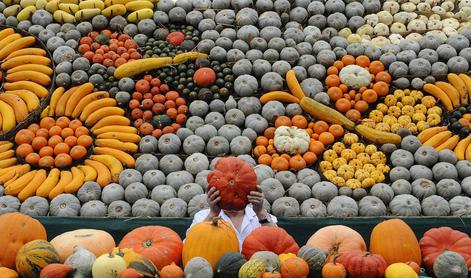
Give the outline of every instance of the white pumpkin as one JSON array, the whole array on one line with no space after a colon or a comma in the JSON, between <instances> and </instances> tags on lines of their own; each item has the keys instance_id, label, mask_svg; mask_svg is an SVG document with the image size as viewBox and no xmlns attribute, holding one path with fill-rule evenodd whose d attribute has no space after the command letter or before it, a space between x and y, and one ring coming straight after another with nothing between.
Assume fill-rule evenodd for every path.
<instances>
[{"instance_id":1,"label":"white pumpkin","mask_svg":"<svg viewBox=\"0 0 471 278\"><path fill-rule=\"evenodd\" d=\"M431 10L431 6L427 3L419 3L417 6L417 10L421 12L430 12Z\"/></svg>"},{"instance_id":2,"label":"white pumpkin","mask_svg":"<svg viewBox=\"0 0 471 278\"><path fill-rule=\"evenodd\" d=\"M347 37L347 42L350 44L357 43L361 42L362 39L360 35L356 34L352 34Z\"/></svg>"},{"instance_id":3,"label":"white pumpkin","mask_svg":"<svg viewBox=\"0 0 471 278\"><path fill-rule=\"evenodd\" d=\"M393 15L400 11L400 6L397 2L393 1L386 1L383 5L383 11L386 11Z\"/></svg>"},{"instance_id":4,"label":"white pumpkin","mask_svg":"<svg viewBox=\"0 0 471 278\"><path fill-rule=\"evenodd\" d=\"M408 31L417 32L425 31L427 27L426 22L423 21L418 19L414 19L410 21L407 26Z\"/></svg>"},{"instance_id":5,"label":"white pumpkin","mask_svg":"<svg viewBox=\"0 0 471 278\"><path fill-rule=\"evenodd\" d=\"M379 19L378 15L374 14L370 14L366 16L365 17L365 23L371 26L374 26L379 23Z\"/></svg>"},{"instance_id":6,"label":"white pumpkin","mask_svg":"<svg viewBox=\"0 0 471 278\"><path fill-rule=\"evenodd\" d=\"M396 22L392 24L390 28L390 32L393 34L398 34L407 32L407 28L404 24L399 22Z\"/></svg>"},{"instance_id":7,"label":"white pumpkin","mask_svg":"<svg viewBox=\"0 0 471 278\"><path fill-rule=\"evenodd\" d=\"M414 3L410 2L406 2L401 5L401 9L406 12L412 12L416 10L416 5Z\"/></svg>"},{"instance_id":8,"label":"white pumpkin","mask_svg":"<svg viewBox=\"0 0 471 278\"><path fill-rule=\"evenodd\" d=\"M92 269L92 276L95 278L118 278L123 271L127 269L127 264L125 260L121 257L110 253L111 254L104 254L97 258L93 264Z\"/></svg>"},{"instance_id":9,"label":"white pumpkin","mask_svg":"<svg viewBox=\"0 0 471 278\"><path fill-rule=\"evenodd\" d=\"M402 39L403 41L403 39L402 35L398 34L394 34L394 33L389 36L389 40L390 40L392 44L399 44Z\"/></svg>"},{"instance_id":10,"label":"white pumpkin","mask_svg":"<svg viewBox=\"0 0 471 278\"><path fill-rule=\"evenodd\" d=\"M349 65L345 67L340 71L339 75L341 82L355 89L358 89L362 87L368 86L371 82L371 76L369 72L365 69L359 66L355 65Z\"/></svg>"},{"instance_id":11,"label":"white pumpkin","mask_svg":"<svg viewBox=\"0 0 471 278\"><path fill-rule=\"evenodd\" d=\"M280 152L288 153L293 154L300 154L304 153L308 150L310 141L310 137L308 133L304 129L300 129L296 127L279 126L275 131L274 138L274 144L276 149Z\"/></svg>"},{"instance_id":12,"label":"white pumpkin","mask_svg":"<svg viewBox=\"0 0 471 278\"><path fill-rule=\"evenodd\" d=\"M371 43L375 46L377 47L381 47L383 46L391 43L389 39L383 36L379 36L377 37L372 39Z\"/></svg>"},{"instance_id":13,"label":"white pumpkin","mask_svg":"<svg viewBox=\"0 0 471 278\"><path fill-rule=\"evenodd\" d=\"M361 36L364 35L370 35L374 33L374 28L371 26L375 26L377 24L371 25L373 24L366 24L358 28L358 29L356 33Z\"/></svg>"},{"instance_id":14,"label":"white pumpkin","mask_svg":"<svg viewBox=\"0 0 471 278\"><path fill-rule=\"evenodd\" d=\"M434 29L438 30L442 29L443 26L441 21L439 20L430 20L430 18L427 24L427 28L430 30L436 30Z\"/></svg>"},{"instance_id":15,"label":"white pumpkin","mask_svg":"<svg viewBox=\"0 0 471 278\"><path fill-rule=\"evenodd\" d=\"M447 18L443 20L442 21L443 27L445 28L450 27L454 29L460 28L459 27L460 23L459 22L457 19L453 18Z\"/></svg>"},{"instance_id":16,"label":"white pumpkin","mask_svg":"<svg viewBox=\"0 0 471 278\"><path fill-rule=\"evenodd\" d=\"M375 35L380 36L385 36L389 35L389 29L387 25L383 23L379 23L374 27L374 31Z\"/></svg>"},{"instance_id":17,"label":"white pumpkin","mask_svg":"<svg viewBox=\"0 0 471 278\"><path fill-rule=\"evenodd\" d=\"M377 13L378 19L379 19L379 23L383 23L389 26L390 25L393 23L394 19L390 12L386 11L381 11Z\"/></svg>"},{"instance_id":18,"label":"white pumpkin","mask_svg":"<svg viewBox=\"0 0 471 278\"><path fill-rule=\"evenodd\" d=\"M338 34L343 37L346 38L352 34L352 32L350 28L346 27L346 28L341 29Z\"/></svg>"}]
</instances>

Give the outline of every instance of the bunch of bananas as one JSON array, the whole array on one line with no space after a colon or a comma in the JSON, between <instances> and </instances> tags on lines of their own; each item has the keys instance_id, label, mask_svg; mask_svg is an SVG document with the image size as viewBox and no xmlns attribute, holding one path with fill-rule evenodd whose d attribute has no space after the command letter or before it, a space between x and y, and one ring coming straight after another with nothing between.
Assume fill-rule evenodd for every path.
<instances>
[{"instance_id":1,"label":"bunch of bananas","mask_svg":"<svg viewBox=\"0 0 471 278\"><path fill-rule=\"evenodd\" d=\"M448 111L452 111L453 109L461 106L466 105L471 103L471 77L465 74L458 74L451 73L447 76L448 78L448 82L438 81L434 84L428 83L423 86L424 91L432 95L441 101L441 102Z\"/></svg>"},{"instance_id":2,"label":"bunch of bananas","mask_svg":"<svg viewBox=\"0 0 471 278\"><path fill-rule=\"evenodd\" d=\"M437 152L442 150L447 149L453 150L458 160L462 160L466 159L471 161L471 135L464 138L462 138L458 135L454 135L448 128L447 126L439 126L435 127L429 128L421 132L418 136L418 138L423 145L428 146L434 147Z\"/></svg>"},{"instance_id":3,"label":"bunch of bananas","mask_svg":"<svg viewBox=\"0 0 471 278\"><path fill-rule=\"evenodd\" d=\"M90 82L67 90L61 87L53 92L48 112L48 116L66 116L81 119L92 131L97 138L94 143L93 153L82 165L74 166L70 170L54 168L47 173L46 169L32 170L28 164L17 164L14 150L12 150L13 144L9 142L0 142L0 184L5 185L5 194L16 196L22 201L31 196L35 195L52 199L62 193L74 193L78 191L85 181L95 181L103 187L112 182L118 182L119 176L124 167L134 168L135 160L131 154L136 153L138 149L137 143L141 140L136 128L130 126L130 120L124 116L124 110L116 106L116 101L109 97L109 93L104 91L94 92L94 86Z\"/></svg>"},{"instance_id":4,"label":"bunch of bananas","mask_svg":"<svg viewBox=\"0 0 471 278\"><path fill-rule=\"evenodd\" d=\"M53 71L51 64L51 60L46 56L47 54L45 50L34 46L36 42L35 37L31 36L23 37L10 28L0 31L0 60L2 60L1 68L6 71L6 82L3 86L5 92L0 94L0 131L4 133L14 128L19 123L25 120L30 112L36 109L39 105L41 99L47 97L48 93L47 87L51 84L51 78Z\"/></svg>"}]
</instances>

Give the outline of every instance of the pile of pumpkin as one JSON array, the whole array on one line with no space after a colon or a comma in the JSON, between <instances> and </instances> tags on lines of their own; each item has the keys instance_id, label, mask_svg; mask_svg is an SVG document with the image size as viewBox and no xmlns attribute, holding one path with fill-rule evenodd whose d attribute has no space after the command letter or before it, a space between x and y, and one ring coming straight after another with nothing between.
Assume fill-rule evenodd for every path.
<instances>
[{"instance_id":1,"label":"pile of pumpkin","mask_svg":"<svg viewBox=\"0 0 471 278\"><path fill-rule=\"evenodd\" d=\"M339 225L327 226L316 231L301 249L293 238L283 229L278 227L265 227L257 228L247 236L241 247L232 226L219 219L193 225L184 241L171 229L159 226L147 226L134 229L125 235L118 245L109 233L101 230L83 229L63 233L48 241L45 229L39 221L19 213L10 213L0 216L0 228L5 232L0 241L7 251L0 253L0 275L4 278L28 277L35 278L63 278L67 277L122 278L156 277L169 278L197 277L252 278L275 277L292 278L314 277L333 278L358 277L367 278L415 278L426 273L438 278L467 277L471 263L471 239L467 234L447 227L429 229L419 241L412 230L404 221L397 219L387 220L375 226L371 233L369 249L360 234L347 226Z\"/></svg>"}]
</instances>

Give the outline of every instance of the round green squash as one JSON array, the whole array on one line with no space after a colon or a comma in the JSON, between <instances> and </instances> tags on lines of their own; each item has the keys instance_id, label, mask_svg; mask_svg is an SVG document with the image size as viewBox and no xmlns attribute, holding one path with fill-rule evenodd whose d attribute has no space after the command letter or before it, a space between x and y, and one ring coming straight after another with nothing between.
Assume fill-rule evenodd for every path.
<instances>
[{"instance_id":1,"label":"round green squash","mask_svg":"<svg viewBox=\"0 0 471 278\"><path fill-rule=\"evenodd\" d=\"M235 252L231 252L223 255L219 260L216 265L215 277L220 278L238 278L238 274L241 267L247 262L245 258L241 253Z\"/></svg>"}]
</instances>

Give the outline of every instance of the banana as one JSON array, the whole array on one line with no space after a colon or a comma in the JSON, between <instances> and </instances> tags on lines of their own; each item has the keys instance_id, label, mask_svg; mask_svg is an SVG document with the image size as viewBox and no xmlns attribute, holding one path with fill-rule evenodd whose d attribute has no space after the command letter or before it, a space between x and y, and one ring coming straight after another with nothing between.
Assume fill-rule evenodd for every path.
<instances>
[{"instance_id":1,"label":"banana","mask_svg":"<svg viewBox=\"0 0 471 278\"><path fill-rule=\"evenodd\" d=\"M442 90L440 88L433 84L428 83L423 86L424 91L435 97L441 101L444 106L447 110L448 111L452 111L453 109L453 103L451 99L448 94L447 94Z\"/></svg>"},{"instance_id":2,"label":"banana","mask_svg":"<svg viewBox=\"0 0 471 278\"><path fill-rule=\"evenodd\" d=\"M103 1L97 0L84 0L86 1L82 1L79 3L79 7L81 10L90 9L97 9L102 10L105 8L105 4Z\"/></svg>"},{"instance_id":3,"label":"banana","mask_svg":"<svg viewBox=\"0 0 471 278\"><path fill-rule=\"evenodd\" d=\"M3 87L7 90L28 90L36 94L39 98L43 98L47 97L48 93L47 89L41 85L34 82L28 81L16 81L18 82L5 83Z\"/></svg>"},{"instance_id":4,"label":"banana","mask_svg":"<svg viewBox=\"0 0 471 278\"><path fill-rule=\"evenodd\" d=\"M108 133L103 133L97 136L98 139L116 139L124 142L137 143L140 141L140 136L136 134L127 133L117 132L106 132Z\"/></svg>"},{"instance_id":5,"label":"banana","mask_svg":"<svg viewBox=\"0 0 471 278\"><path fill-rule=\"evenodd\" d=\"M449 73L448 76L448 80L451 85L453 85L459 93L462 106L463 105L467 105L469 102L469 96L467 88L464 82L457 74L453 73Z\"/></svg>"},{"instance_id":6,"label":"banana","mask_svg":"<svg viewBox=\"0 0 471 278\"><path fill-rule=\"evenodd\" d=\"M6 187L4 192L8 195L16 195L27 186L30 181L35 177L37 171L33 170L22 175L17 179Z\"/></svg>"},{"instance_id":7,"label":"banana","mask_svg":"<svg viewBox=\"0 0 471 278\"><path fill-rule=\"evenodd\" d=\"M0 50L4 48L8 45L14 42L14 41L19 39L23 37L19 34L15 33L8 36L0 41Z\"/></svg>"},{"instance_id":8,"label":"banana","mask_svg":"<svg viewBox=\"0 0 471 278\"><path fill-rule=\"evenodd\" d=\"M428 140L424 143L422 144L425 146L437 147L444 143L445 141L449 139L452 135L451 131L447 130L440 132L439 133L434 135Z\"/></svg>"},{"instance_id":9,"label":"banana","mask_svg":"<svg viewBox=\"0 0 471 278\"><path fill-rule=\"evenodd\" d=\"M76 193L80 188L83 185L85 176L83 172L78 168L76 167L72 167L71 170L73 177L72 181L69 183L65 185L64 192L69 193Z\"/></svg>"},{"instance_id":10,"label":"banana","mask_svg":"<svg viewBox=\"0 0 471 278\"><path fill-rule=\"evenodd\" d=\"M0 174L0 184L1 184L5 185L7 181L11 180L15 175L16 175L20 176L25 174L30 171L30 167L29 164L22 164L24 165L19 165L11 166L1 170L5 170L7 169L9 170L1 173L3 174Z\"/></svg>"},{"instance_id":11,"label":"banana","mask_svg":"<svg viewBox=\"0 0 471 278\"><path fill-rule=\"evenodd\" d=\"M27 65L22 65L12 68L7 71L7 75L9 74L18 72L23 71L33 71L37 72L42 73L48 76L51 76L53 72L53 69L49 67L44 65L32 64L25 64Z\"/></svg>"},{"instance_id":12,"label":"banana","mask_svg":"<svg viewBox=\"0 0 471 278\"><path fill-rule=\"evenodd\" d=\"M36 191L36 196L44 197L47 198L54 187L56 186L59 181L61 171L56 168L52 168L54 169L51 169L47 177L42 183Z\"/></svg>"},{"instance_id":13,"label":"banana","mask_svg":"<svg viewBox=\"0 0 471 278\"><path fill-rule=\"evenodd\" d=\"M53 199L60 194L62 194L64 191L65 186L71 182L73 178L73 176L71 172L70 171L62 170L60 173L60 178L59 180L53 189L49 192L48 196L51 201Z\"/></svg>"},{"instance_id":14,"label":"banana","mask_svg":"<svg viewBox=\"0 0 471 278\"><path fill-rule=\"evenodd\" d=\"M471 77L465 74L461 73L460 75L459 73L460 80L461 78L466 87L468 94L468 99L470 102L471 104Z\"/></svg>"},{"instance_id":15,"label":"banana","mask_svg":"<svg viewBox=\"0 0 471 278\"><path fill-rule=\"evenodd\" d=\"M460 94L456 89L455 87L454 87L449 83L441 81L437 81L436 83L435 81L435 85L447 94L451 100L455 108L460 106Z\"/></svg>"},{"instance_id":16,"label":"banana","mask_svg":"<svg viewBox=\"0 0 471 278\"><path fill-rule=\"evenodd\" d=\"M13 145L14 144L8 141L5 141L7 142L1 145L0 146L0 153L7 151L11 149L12 149Z\"/></svg>"},{"instance_id":17,"label":"banana","mask_svg":"<svg viewBox=\"0 0 471 278\"><path fill-rule=\"evenodd\" d=\"M62 87L59 87L55 89L51 96L50 101L50 107L49 116L54 116L56 111L57 104L60 99L64 93L65 91L66 90Z\"/></svg>"},{"instance_id":18,"label":"banana","mask_svg":"<svg viewBox=\"0 0 471 278\"><path fill-rule=\"evenodd\" d=\"M138 133L136 128L134 127L128 126L114 125L110 125L112 126L108 126L97 129L93 131L94 136L95 135L98 135L103 133L116 131L121 132L128 133L132 133L136 134Z\"/></svg>"},{"instance_id":19,"label":"banana","mask_svg":"<svg viewBox=\"0 0 471 278\"><path fill-rule=\"evenodd\" d=\"M62 10L56 10L53 14L53 16L54 20L60 23L75 23L75 16L68 13Z\"/></svg>"},{"instance_id":20,"label":"banana","mask_svg":"<svg viewBox=\"0 0 471 278\"><path fill-rule=\"evenodd\" d=\"M13 158L5 159L0 161L0 169L3 168L4 168L16 165L18 161L17 161L16 157L11 157Z\"/></svg>"},{"instance_id":21,"label":"banana","mask_svg":"<svg viewBox=\"0 0 471 278\"><path fill-rule=\"evenodd\" d=\"M178 54L173 57L173 64L179 64L184 63L188 61L193 61L200 58L204 59L208 57L208 54L200 52L194 51L191 51L187 52Z\"/></svg>"},{"instance_id":22,"label":"banana","mask_svg":"<svg viewBox=\"0 0 471 278\"><path fill-rule=\"evenodd\" d=\"M381 145L389 143L397 145L400 144L402 139L398 134L387 132L376 130L361 124L355 126L355 130L366 139L371 142Z\"/></svg>"},{"instance_id":23,"label":"banana","mask_svg":"<svg viewBox=\"0 0 471 278\"><path fill-rule=\"evenodd\" d=\"M104 3L106 7L108 7L119 4L120 5L124 5L129 1L125 0L105 0Z\"/></svg>"},{"instance_id":24,"label":"banana","mask_svg":"<svg viewBox=\"0 0 471 278\"><path fill-rule=\"evenodd\" d=\"M18 13L17 17L18 21L20 21L29 20L34 13L35 11L36 13L36 7L34 6L28 6Z\"/></svg>"},{"instance_id":25,"label":"banana","mask_svg":"<svg viewBox=\"0 0 471 278\"><path fill-rule=\"evenodd\" d=\"M20 191L17 197L22 202L28 198L34 195L36 191L46 179L47 177L46 171L43 169L39 169L41 170L38 170L34 176L34 177L27 185L27 186Z\"/></svg>"},{"instance_id":26,"label":"banana","mask_svg":"<svg viewBox=\"0 0 471 278\"><path fill-rule=\"evenodd\" d=\"M19 169L20 167L25 165L30 166L27 164L23 164L21 165L14 165L3 168L0 169L0 176L4 174L12 171L16 169Z\"/></svg>"},{"instance_id":27,"label":"banana","mask_svg":"<svg viewBox=\"0 0 471 278\"><path fill-rule=\"evenodd\" d=\"M141 20L145 19L149 19L153 17L153 9L148 8L144 8L133 12L131 13L127 16L128 21L131 22L135 23ZM143 1L146 2L148 1Z\"/></svg>"},{"instance_id":28,"label":"banana","mask_svg":"<svg viewBox=\"0 0 471 278\"><path fill-rule=\"evenodd\" d=\"M35 83L37 83L44 86L47 86L51 84L51 78L48 76L42 73L34 71L20 71L13 73L7 74L6 79L8 82L27 81L31 81Z\"/></svg>"},{"instance_id":29,"label":"banana","mask_svg":"<svg viewBox=\"0 0 471 278\"><path fill-rule=\"evenodd\" d=\"M471 144L469 144L466 149L465 156L466 160L471 161Z\"/></svg>"},{"instance_id":30,"label":"banana","mask_svg":"<svg viewBox=\"0 0 471 278\"><path fill-rule=\"evenodd\" d=\"M65 3L66 4L74 4L78 5L80 0L59 0L59 4Z\"/></svg>"},{"instance_id":31,"label":"banana","mask_svg":"<svg viewBox=\"0 0 471 278\"><path fill-rule=\"evenodd\" d=\"M104 187L110 183L112 179L111 173L108 167L106 166L102 163L94 160L88 159L84 161L84 164L92 167L96 170L97 174L96 182L102 187Z\"/></svg>"},{"instance_id":32,"label":"banana","mask_svg":"<svg viewBox=\"0 0 471 278\"><path fill-rule=\"evenodd\" d=\"M107 16L105 17L123 16L125 13L126 15L126 8L124 5L120 4L114 4L116 5L112 5L102 10L102 15Z\"/></svg>"},{"instance_id":33,"label":"banana","mask_svg":"<svg viewBox=\"0 0 471 278\"><path fill-rule=\"evenodd\" d=\"M97 177L97 171L92 167L88 165L78 165L80 166L76 166L83 172L84 176L84 182L91 181L95 181Z\"/></svg>"},{"instance_id":34,"label":"banana","mask_svg":"<svg viewBox=\"0 0 471 278\"><path fill-rule=\"evenodd\" d=\"M471 142L471 136L469 136L465 138L459 141L459 142L454 149L454 152L458 160L464 160L465 158L466 149Z\"/></svg>"},{"instance_id":35,"label":"banana","mask_svg":"<svg viewBox=\"0 0 471 278\"><path fill-rule=\"evenodd\" d=\"M94 92L88 95L81 99L75 107L71 115L74 119L80 116L84 108L93 101L109 97L109 93L105 91L97 91L99 92Z\"/></svg>"},{"instance_id":36,"label":"banana","mask_svg":"<svg viewBox=\"0 0 471 278\"><path fill-rule=\"evenodd\" d=\"M69 14L74 14L79 11L79 6L77 4L69 3L62 3L60 0L58 5L59 9Z\"/></svg>"},{"instance_id":37,"label":"banana","mask_svg":"<svg viewBox=\"0 0 471 278\"><path fill-rule=\"evenodd\" d=\"M0 31L0 41L12 34L16 33L15 32L13 28L7 28L5 29ZM6 10L3 10L3 14L5 11Z\"/></svg>"},{"instance_id":38,"label":"banana","mask_svg":"<svg viewBox=\"0 0 471 278\"><path fill-rule=\"evenodd\" d=\"M89 127L93 126L93 125L101 119L105 117L113 115L124 116L125 112L122 108L118 107L104 107L95 111L89 115L85 121L85 125Z\"/></svg>"},{"instance_id":39,"label":"banana","mask_svg":"<svg viewBox=\"0 0 471 278\"><path fill-rule=\"evenodd\" d=\"M4 186L5 188L18 179L21 176L17 173L14 173L13 177L4 183Z\"/></svg>"},{"instance_id":40,"label":"banana","mask_svg":"<svg viewBox=\"0 0 471 278\"><path fill-rule=\"evenodd\" d=\"M98 147L106 147L115 149L123 151L129 153L135 153L138 151L138 147L136 144L127 142L123 142L119 140L115 139L96 139L95 142L95 146Z\"/></svg>"},{"instance_id":41,"label":"banana","mask_svg":"<svg viewBox=\"0 0 471 278\"><path fill-rule=\"evenodd\" d=\"M417 137L422 144L424 143L431 138L436 134L440 132L445 131L448 129L446 126L438 126L434 127L428 128L419 133Z\"/></svg>"},{"instance_id":42,"label":"banana","mask_svg":"<svg viewBox=\"0 0 471 278\"><path fill-rule=\"evenodd\" d=\"M93 112L97 111L102 108L109 107L115 107L117 103L115 99L113 98L103 98L91 102L84 108L80 116L80 120L85 121Z\"/></svg>"},{"instance_id":43,"label":"banana","mask_svg":"<svg viewBox=\"0 0 471 278\"><path fill-rule=\"evenodd\" d=\"M3 13L6 16L4 17L15 16L21 11L21 6L17 4L4 8Z\"/></svg>"},{"instance_id":44,"label":"banana","mask_svg":"<svg viewBox=\"0 0 471 278\"><path fill-rule=\"evenodd\" d=\"M144 9L152 9L154 8L154 4L151 2L143 0L135 0L137 1L132 1L125 4L127 11L136 11Z\"/></svg>"},{"instance_id":45,"label":"banana","mask_svg":"<svg viewBox=\"0 0 471 278\"><path fill-rule=\"evenodd\" d=\"M11 158L15 156L15 151L13 150L10 150L0 153L0 160L8 159Z\"/></svg>"},{"instance_id":46,"label":"banana","mask_svg":"<svg viewBox=\"0 0 471 278\"><path fill-rule=\"evenodd\" d=\"M77 88L77 89L68 99L65 105L65 115L67 116L71 116L73 111L76 107L80 100L82 99L92 92L93 92L94 87L92 83L86 83Z\"/></svg>"},{"instance_id":47,"label":"banana","mask_svg":"<svg viewBox=\"0 0 471 278\"><path fill-rule=\"evenodd\" d=\"M58 4L59 6L59 0L51 0L53 1L48 1L44 8L50 13L52 14L56 12L58 10L59 10Z\"/></svg>"},{"instance_id":48,"label":"banana","mask_svg":"<svg viewBox=\"0 0 471 278\"><path fill-rule=\"evenodd\" d=\"M2 124L2 131L5 132L15 128L16 124L15 112L14 111L12 107L5 102L0 100L0 113L3 121Z\"/></svg>"},{"instance_id":49,"label":"banana","mask_svg":"<svg viewBox=\"0 0 471 278\"><path fill-rule=\"evenodd\" d=\"M123 165L130 168L134 168L135 164L135 160L132 156L127 153L123 151L111 148L105 147L95 147L93 150L94 154L103 155L110 155L114 157L120 161Z\"/></svg>"},{"instance_id":50,"label":"banana","mask_svg":"<svg viewBox=\"0 0 471 278\"><path fill-rule=\"evenodd\" d=\"M127 117L121 116L107 116L109 117L105 117L98 121L91 129L93 131L102 127L104 127L110 125L119 125L128 126L130 125L130 121Z\"/></svg>"},{"instance_id":51,"label":"banana","mask_svg":"<svg viewBox=\"0 0 471 278\"><path fill-rule=\"evenodd\" d=\"M159 57L157 58L148 58L131 61L119 66L114 72L114 76L119 79L126 77L131 77L137 75L141 73L155 69L164 67L173 64L173 58L169 57Z\"/></svg>"},{"instance_id":52,"label":"banana","mask_svg":"<svg viewBox=\"0 0 471 278\"><path fill-rule=\"evenodd\" d=\"M20 56L14 57L6 61L1 64L1 68L5 70L8 70L15 67L22 65L31 64L35 64L47 66L51 64L51 60L49 58L41 56L35 55L22 55Z\"/></svg>"},{"instance_id":53,"label":"banana","mask_svg":"<svg viewBox=\"0 0 471 278\"><path fill-rule=\"evenodd\" d=\"M6 46L0 50L0 60L3 59L14 52L28 47L34 45L36 41L35 37L31 36L26 36L28 37L23 37L14 41Z\"/></svg>"},{"instance_id":54,"label":"banana","mask_svg":"<svg viewBox=\"0 0 471 278\"><path fill-rule=\"evenodd\" d=\"M109 170L111 174L112 181L114 182L118 182L120 173L123 171L123 166L121 162L118 159L111 155L92 155L91 154L90 159L101 163L106 166Z\"/></svg>"},{"instance_id":55,"label":"banana","mask_svg":"<svg viewBox=\"0 0 471 278\"><path fill-rule=\"evenodd\" d=\"M20 2L20 6L23 8L30 6L35 6L36 2L35 4L36 0L21 0Z\"/></svg>"},{"instance_id":56,"label":"banana","mask_svg":"<svg viewBox=\"0 0 471 278\"><path fill-rule=\"evenodd\" d=\"M15 50L9 54L8 55L4 60L7 60L14 57L25 55L29 55L46 56L46 51L40 48L30 47L32 48L27 47L29 48L24 48L16 50Z\"/></svg>"},{"instance_id":57,"label":"banana","mask_svg":"<svg viewBox=\"0 0 471 278\"><path fill-rule=\"evenodd\" d=\"M101 11L99 8L93 8L91 9L84 9L80 10L75 13L75 20L79 22L80 21L84 21L89 20L98 15L102 12Z\"/></svg>"},{"instance_id":58,"label":"banana","mask_svg":"<svg viewBox=\"0 0 471 278\"><path fill-rule=\"evenodd\" d=\"M66 105L70 97L77 91L80 86L75 86L77 87L73 87L63 93L60 97L55 106L55 108L54 115L61 116L65 115L65 113Z\"/></svg>"},{"instance_id":59,"label":"banana","mask_svg":"<svg viewBox=\"0 0 471 278\"><path fill-rule=\"evenodd\" d=\"M48 116L50 111L50 107L49 105L44 109L43 110L40 114L40 119L42 119Z\"/></svg>"},{"instance_id":60,"label":"banana","mask_svg":"<svg viewBox=\"0 0 471 278\"><path fill-rule=\"evenodd\" d=\"M46 3L47 5L47 0L35 0L36 4L35 2L35 6L37 10L44 9L45 9Z\"/></svg>"},{"instance_id":61,"label":"banana","mask_svg":"<svg viewBox=\"0 0 471 278\"><path fill-rule=\"evenodd\" d=\"M33 111L34 110L39 106L40 102L38 96L32 92L27 90L15 90L13 91L6 91L5 94L9 94L17 96L21 98L26 104L29 112Z\"/></svg>"},{"instance_id":62,"label":"banana","mask_svg":"<svg viewBox=\"0 0 471 278\"><path fill-rule=\"evenodd\" d=\"M15 119L17 123L24 121L27 117L29 113L28 107L27 106L25 102L19 97L15 95L9 94L0 94L0 100L3 101L13 108L15 116Z\"/></svg>"},{"instance_id":63,"label":"banana","mask_svg":"<svg viewBox=\"0 0 471 278\"><path fill-rule=\"evenodd\" d=\"M456 146L460 140L460 139L459 135L454 135L448 139L443 143L439 145L439 146L434 149L438 152L445 149L453 150Z\"/></svg>"}]
</instances>

